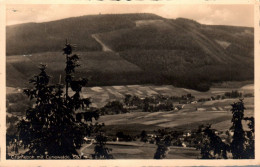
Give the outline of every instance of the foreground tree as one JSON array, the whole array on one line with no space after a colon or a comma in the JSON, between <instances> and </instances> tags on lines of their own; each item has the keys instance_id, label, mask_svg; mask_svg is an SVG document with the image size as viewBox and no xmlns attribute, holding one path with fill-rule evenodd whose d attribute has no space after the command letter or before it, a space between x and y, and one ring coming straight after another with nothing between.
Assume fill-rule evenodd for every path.
<instances>
[{"instance_id":1,"label":"foreground tree","mask_svg":"<svg viewBox=\"0 0 260 167\"><path fill-rule=\"evenodd\" d=\"M246 132L246 146L244 154L247 159L254 159L255 157L255 124L254 117L247 117L243 119L246 121L248 121L248 128L251 130Z\"/></svg>"},{"instance_id":2,"label":"foreground tree","mask_svg":"<svg viewBox=\"0 0 260 167\"><path fill-rule=\"evenodd\" d=\"M26 111L26 118L20 121L18 128L19 130L19 137L25 147L29 149L27 155L37 156L45 158L50 158L53 156L65 156L68 158L73 158L73 155L78 155L76 149L80 148L83 141L84 136L89 135L93 128L93 124L87 124L86 121L92 120L93 116L96 120L98 116L89 112L85 112L85 121L82 122L82 119L75 119L80 117L74 113L79 109L83 110L89 108L90 100L87 98L81 98L80 96L81 88L87 84L87 79L74 79L73 73L75 72L75 68L79 66L78 61L78 55L72 55L72 46L67 43L63 50L66 57L66 66L65 70L66 74L65 83L65 94L64 91L64 87L61 83L56 85L50 84L50 76L47 75L46 70L46 65L41 65L40 69L40 73L30 80L34 87L33 88L24 90L24 92L31 100L35 99L36 102L34 106ZM69 96L69 87L74 92L72 96Z\"/></svg>"},{"instance_id":3,"label":"foreground tree","mask_svg":"<svg viewBox=\"0 0 260 167\"><path fill-rule=\"evenodd\" d=\"M230 145L230 149L234 159L245 159L254 158L254 139L254 119L253 117L249 118L248 117L244 117L244 112L245 108L244 105L243 100L239 100L241 101L232 104L232 108L231 110L233 115L232 120L232 126L230 129L234 132L233 139ZM243 120L248 121L249 121L248 126L250 130L251 131L244 131L242 123Z\"/></svg>"},{"instance_id":4,"label":"foreground tree","mask_svg":"<svg viewBox=\"0 0 260 167\"><path fill-rule=\"evenodd\" d=\"M240 100L240 101L233 104L232 103L232 108L231 110L233 115L232 120L232 127L230 128L233 132L234 131L233 139L230 146L231 151L234 159L240 159L244 157L245 141L245 132L242 125L242 121L244 117L244 108L245 110L244 104L242 100Z\"/></svg>"},{"instance_id":5,"label":"foreground tree","mask_svg":"<svg viewBox=\"0 0 260 167\"><path fill-rule=\"evenodd\" d=\"M198 139L199 139L197 148L201 150L201 158L206 159L222 158L227 159L227 158L240 159L253 159L255 156L255 148L254 143L255 145L254 124L254 117L247 118L249 117L244 117L244 112L245 108L244 105L243 100L239 100L239 101L232 104L232 109L231 109L233 116L231 121L232 125L229 131L234 134L229 136L230 140L227 140L227 143L222 142L221 138L215 134L215 130L208 126L205 127L201 126L198 131ZM246 132L243 128L242 121L248 121L248 126L250 130ZM227 156L228 152L231 153L230 157Z\"/></svg>"},{"instance_id":6,"label":"foreground tree","mask_svg":"<svg viewBox=\"0 0 260 167\"><path fill-rule=\"evenodd\" d=\"M196 138L200 141L196 141L197 145L196 148L200 150L201 152L201 159L227 159L227 153L229 146L221 140L221 138L217 135L216 134L216 130L212 129L211 130L211 125L206 125L208 126L200 126L197 132Z\"/></svg>"},{"instance_id":7,"label":"foreground tree","mask_svg":"<svg viewBox=\"0 0 260 167\"><path fill-rule=\"evenodd\" d=\"M113 159L113 155L109 153L113 150L111 148L107 148L106 145L107 140L108 140L106 135L105 134L105 133L100 131L96 136L95 140L96 140L95 146L94 148L94 152L96 153L92 154L92 158L95 159Z\"/></svg>"},{"instance_id":8,"label":"foreground tree","mask_svg":"<svg viewBox=\"0 0 260 167\"><path fill-rule=\"evenodd\" d=\"M161 159L166 158L167 153L170 149L171 143L172 139L170 134L164 129L160 129L158 130L159 134L156 138L156 143L157 147L156 151L154 155L154 159Z\"/></svg>"}]
</instances>

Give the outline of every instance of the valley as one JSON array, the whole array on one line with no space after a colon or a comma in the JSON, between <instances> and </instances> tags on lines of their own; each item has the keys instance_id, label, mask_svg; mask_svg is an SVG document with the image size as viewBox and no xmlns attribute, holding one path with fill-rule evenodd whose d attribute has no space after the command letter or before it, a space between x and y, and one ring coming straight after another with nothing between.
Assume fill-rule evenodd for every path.
<instances>
[{"instance_id":1,"label":"valley","mask_svg":"<svg viewBox=\"0 0 260 167\"><path fill-rule=\"evenodd\" d=\"M222 133L228 130L231 125L232 112L230 111L232 102L237 102L238 98L229 99L211 100L202 102L198 102L199 99L205 99L218 96L234 90L233 88L227 88L233 83L229 83L223 84L226 88L219 86L211 89L207 92L203 92L182 88L177 88L170 85L159 86L151 85L136 85L114 86L90 87L83 88L82 95L84 97L90 97L92 102L91 106L94 107L101 108L110 101L119 101L123 103L123 100L126 94L130 94L141 98L159 95L168 96L179 96L191 93L195 98L196 103L183 104L175 103L172 105L177 106L182 106L182 108L178 110L151 112L143 112L139 109L129 110L129 112L123 114L107 115L101 115L97 121L93 121L93 123L104 123L106 134L109 138L107 145L108 148L112 148L112 153L116 159L152 159L154 153L156 149L156 145L149 143L144 143L137 140L127 142L121 141L114 141L118 132L122 132L133 137L140 135L141 131L145 130L149 134L153 134L160 129L167 129L170 131L175 131L184 132L195 131L201 125L212 124L212 128L213 128ZM176 146L171 146L166 159L179 159L196 158L200 156L199 151L192 147ZM254 97L244 97L245 108L245 116L248 117L254 116ZM254 94L253 84L244 85L236 82L232 85L238 85L242 87L235 89L244 94ZM89 157L93 152L94 144L90 145L82 145L84 156ZM21 89L7 87L7 95L21 93ZM15 116L20 117L20 114L16 115L16 113L7 113L8 117ZM247 129L246 122L243 122L244 129Z\"/></svg>"},{"instance_id":2,"label":"valley","mask_svg":"<svg viewBox=\"0 0 260 167\"><path fill-rule=\"evenodd\" d=\"M47 67L46 72L49 76L50 84L66 84L66 75L65 71L67 54L62 54L62 47L67 39L72 45L73 52L79 56L79 60L73 63L73 71L79 62L79 66L71 76L77 78L86 78L88 82L86 87L80 88L80 98L90 98L91 104L87 109L77 109L69 118L79 124L88 122L86 129L99 123L106 125L100 129L107 135L106 147L113 149L111 153L116 159L152 159L156 150L157 137L165 132L161 137L171 135L170 146L167 146L167 159L196 159L200 157L200 151L195 148L199 145L197 141L198 129L201 125L210 125L214 132L220 136L219 140L228 143L232 117L231 105L243 98L245 109L245 117L254 117L255 110L254 83L254 29L249 27L240 27L220 25L205 25L192 20L183 18L169 19L149 13L137 14L113 14L84 16L39 23L29 23L6 26L6 101L7 137L8 145L7 152L11 155L17 155L15 149L18 122L26 117L26 110L30 107L35 107L35 99L31 100L23 93L23 89L33 87L29 80L40 73L39 66L44 63ZM83 145L77 149L78 154L91 159L96 142L96 132L92 129L94 134L85 134ZM95 120L91 117L87 121L88 115L95 114L99 119ZM244 129L249 130L247 123L243 119L242 124ZM69 88L68 96L72 97L76 93ZM18 152L23 153L29 151L20 146ZM146 134L147 141L142 141L142 133ZM59 114L55 108L52 116ZM68 104L66 96L66 108Z\"/></svg>"}]
</instances>

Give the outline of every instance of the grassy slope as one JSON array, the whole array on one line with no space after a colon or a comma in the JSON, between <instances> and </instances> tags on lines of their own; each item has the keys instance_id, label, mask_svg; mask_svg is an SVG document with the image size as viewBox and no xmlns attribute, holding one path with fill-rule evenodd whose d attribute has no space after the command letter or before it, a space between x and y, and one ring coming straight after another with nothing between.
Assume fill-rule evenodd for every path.
<instances>
[{"instance_id":1,"label":"grassy slope","mask_svg":"<svg viewBox=\"0 0 260 167\"><path fill-rule=\"evenodd\" d=\"M110 142L105 145L113 150L109 153L111 153L115 159L153 159L154 154L156 151L157 146L154 144L145 143L141 142ZM169 151L165 159L196 159L200 156L199 151L194 148L187 148L171 146ZM94 153L94 145L92 145L86 149L82 150L85 155L89 155ZM121 144L122 143L127 143L127 145Z\"/></svg>"}]
</instances>

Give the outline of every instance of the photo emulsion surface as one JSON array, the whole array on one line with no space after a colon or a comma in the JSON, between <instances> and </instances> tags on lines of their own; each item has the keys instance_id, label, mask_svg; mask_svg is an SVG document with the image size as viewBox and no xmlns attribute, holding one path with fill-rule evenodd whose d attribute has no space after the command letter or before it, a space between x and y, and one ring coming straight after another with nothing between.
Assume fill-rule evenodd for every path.
<instances>
[{"instance_id":1,"label":"photo emulsion surface","mask_svg":"<svg viewBox=\"0 0 260 167\"><path fill-rule=\"evenodd\" d=\"M111 5L107 4L75 5L26 5L6 5L6 159L168 159L255 159L254 86L254 5L223 5L145 4L125 4Z\"/></svg>"}]
</instances>

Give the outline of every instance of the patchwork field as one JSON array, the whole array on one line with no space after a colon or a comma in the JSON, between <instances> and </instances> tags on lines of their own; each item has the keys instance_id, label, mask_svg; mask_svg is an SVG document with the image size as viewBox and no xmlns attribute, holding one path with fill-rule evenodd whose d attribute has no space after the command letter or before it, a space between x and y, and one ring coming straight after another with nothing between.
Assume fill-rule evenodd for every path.
<instances>
[{"instance_id":1,"label":"patchwork field","mask_svg":"<svg viewBox=\"0 0 260 167\"><path fill-rule=\"evenodd\" d=\"M143 129L149 132L160 129L165 128L169 128L173 130L186 130L197 129L199 125L204 124L212 124L212 127L220 131L228 130L231 126L231 122L232 114L230 110L231 108L230 104L238 100L236 99L228 99L226 100L221 100L217 103L210 105L204 105L204 103L192 104L188 104L184 106L184 108L178 111L160 112L153 113L139 112L133 112L124 114L112 115L101 116L98 122L104 122L106 126L107 132L108 134L113 136L119 131L123 131L131 135L136 135L140 134ZM254 115L254 109L253 107L254 101L253 97L244 99L246 109L244 115L250 117ZM198 111L198 106L204 109L203 111ZM244 124L246 130L246 124Z\"/></svg>"},{"instance_id":2,"label":"patchwork field","mask_svg":"<svg viewBox=\"0 0 260 167\"><path fill-rule=\"evenodd\" d=\"M224 132L230 128L232 124L231 122L232 114L230 110L231 108L230 104L238 100L236 99L224 99L226 100L221 100L202 102L195 104L188 104L184 106L184 108L178 111L162 112L151 113L141 112L134 112L123 114L101 116L98 122L104 122L105 124L106 134L110 136L115 136L117 132L121 131L132 136L140 135L142 130L144 130L148 133L153 134L155 130L166 128L170 130L184 131L189 130L197 129L199 125L212 124L212 128L222 132ZM111 154L118 159L152 159L156 149L156 145L145 143L140 144L137 140L136 142L127 142L129 145L123 144L120 142L109 142L107 146L108 148L112 148ZM194 148L176 147L171 146L166 158L167 159L197 159L200 155L199 151ZM245 98L244 101L246 109L244 115L249 117L254 116L254 98ZM84 155L92 154L94 146L93 145L84 151ZM248 130L246 122L243 122L243 129ZM197 111L198 107L203 108L203 111Z\"/></svg>"},{"instance_id":3,"label":"patchwork field","mask_svg":"<svg viewBox=\"0 0 260 167\"><path fill-rule=\"evenodd\" d=\"M196 99L205 98L209 98L212 96L220 95L224 95L225 92L230 92L233 90L237 90L242 93L245 94L250 93L254 94L254 88L253 84L248 84L248 85L238 88L211 88L209 91L205 92L201 92L189 89L182 88L178 88L171 85L164 85L160 86L152 85L134 85L118 86L114 86L92 87L87 87L83 89L82 95L85 97L90 97L92 100L92 106L95 107L101 107L105 105L108 101L119 100L123 100L125 94L129 94L134 95L140 97L144 97L161 94L159 95L173 96L177 96L186 95L187 93L191 93ZM204 105L207 105L211 103L216 103L219 101L209 101ZM228 105L230 104L229 102ZM216 109L211 109L214 110Z\"/></svg>"},{"instance_id":4,"label":"patchwork field","mask_svg":"<svg viewBox=\"0 0 260 167\"><path fill-rule=\"evenodd\" d=\"M142 130L151 131L162 128L170 128L183 130L184 129L196 128L201 124L211 123L214 128L221 130L227 130L231 125L231 104L239 99L225 99L223 100L218 100L202 102L195 104L186 104L180 111L160 112L152 113L134 112L123 114L102 116L97 122L103 122L107 125L108 133L113 136L118 131L128 132L130 134L139 134ZM143 97L160 94L171 96L178 96L190 93L195 96L196 99L203 98L208 98L217 95L223 95L226 91L238 90L244 94L247 93L253 93L253 85L247 85L238 89L222 88L212 88L207 92L200 92L192 90L174 87L170 85L161 86L147 85L131 85L127 86L114 86L85 88L83 91L83 96L91 97L93 106L100 107L104 105L109 101L114 100L123 100L125 94L129 94ZM250 98L245 98L244 101L246 107L245 116L254 116L254 97Z\"/></svg>"},{"instance_id":5,"label":"patchwork field","mask_svg":"<svg viewBox=\"0 0 260 167\"><path fill-rule=\"evenodd\" d=\"M147 112L135 111L123 114L109 115L101 116L97 122L101 123L105 123L106 136L115 137L117 132L121 131L125 134L133 136L140 135L142 130L144 130L149 134L153 134L155 130L167 128L170 130L183 131L197 129L199 125L206 124L212 124L212 128L216 129L219 131L227 131L231 126L231 122L232 114L230 110L233 102L238 101L238 99L225 99L221 100L216 100L194 103L196 104L183 104L183 108L181 110L177 110L160 112ZM222 95L233 90L237 90L244 94L253 92L254 85L246 85L235 89L221 87L217 88L212 88L207 92L202 92L181 88L177 88L170 85L157 86L155 85L128 85L124 86L120 86L88 87L83 89L82 95L85 97L91 97L93 107L103 107L108 101L117 100L122 101L125 94L129 94L144 97L159 94L170 96L179 96L191 93L196 99L203 98L207 98L218 95ZM144 143L138 141L130 142L114 142L110 141L107 145L108 148L112 148L112 155L117 159L152 159L156 150L156 145L152 144ZM171 146L166 158L169 159L197 159L199 156L199 151L194 148L175 147ZM254 97L245 97L244 101L246 109L245 112L245 116L254 116ZM94 144L93 144L88 147L83 146L83 153L88 156L93 153ZM7 87L7 94L11 94L21 92L21 89ZM247 124L243 122L244 129L247 129Z\"/></svg>"}]
</instances>

